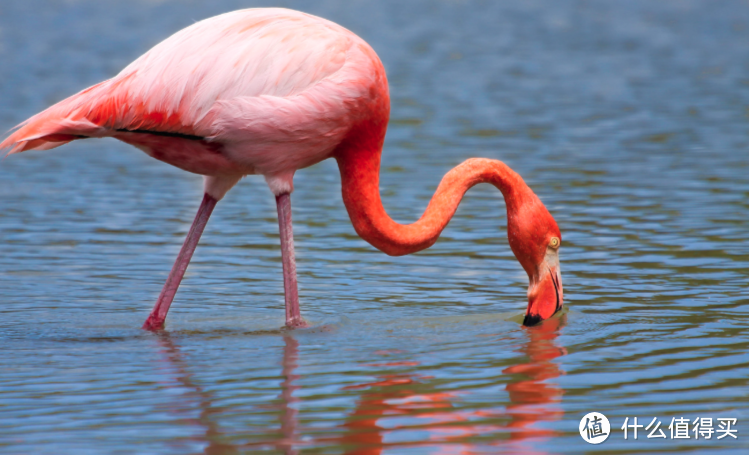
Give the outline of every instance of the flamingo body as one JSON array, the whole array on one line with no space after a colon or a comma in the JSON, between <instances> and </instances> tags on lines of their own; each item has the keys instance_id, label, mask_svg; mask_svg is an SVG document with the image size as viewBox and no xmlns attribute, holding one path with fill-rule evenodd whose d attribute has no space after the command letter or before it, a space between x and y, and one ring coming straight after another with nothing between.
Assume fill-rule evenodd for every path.
<instances>
[{"instance_id":1,"label":"flamingo body","mask_svg":"<svg viewBox=\"0 0 749 455\"><path fill-rule=\"evenodd\" d=\"M558 252L561 239L559 228L540 200L517 173L498 160L469 159L446 174L420 220L404 226L389 218L379 197L380 160L389 114L389 93L384 67L370 45L343 27L314 16L285 9L271 8L236 11L198 22L163 41L111 79L77 93L25 121L0 146L11 149L10 154L34 149L47 150L77 139L110 136L140 148L152 157L205 177L205 194L189 234L144 329L162 329L166 315L201 235L217 202L246 174L263 174L277 201L283 267L287 326L306 326L299 311L290 201L294 172L332 156L337 160L341 174L343 200L357 234L390 256L413 253L433 245L456 210L465 192L478 183L490 183L501 191L506 200L509 245L530 278L525 324L532 324L561 310L563 297Z\"/></svg>"},{"instance_id":2,"label":"flamingo body","mask_svg":"<svg viewBox=\"0 0 749 455\"><path fill-rule=\"evenodd\" d=\"M387 116L388 110L371 109L372 104L389 106L386 76L380 60L368 44L344 28L321 18L290 10L273 8L235 11L198 22L172 35L129 65L116 76L65 99L30 119L0 145L4 147L16 144L10 153L36 149L47 150L81 137L113 137L136 146L155 158L191 172L231 181L247 174L262 174L281 189L289 189L294 171L327 159L360 117L376 114ZM224 194L212 194L220 199Z\"/></svg>"}]
</instances>

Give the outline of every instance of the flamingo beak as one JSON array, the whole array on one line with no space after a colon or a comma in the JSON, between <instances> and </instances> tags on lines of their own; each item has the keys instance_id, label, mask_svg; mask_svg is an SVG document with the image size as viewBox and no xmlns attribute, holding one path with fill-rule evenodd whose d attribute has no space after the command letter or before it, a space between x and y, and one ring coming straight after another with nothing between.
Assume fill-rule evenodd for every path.
<instances>
[{"instance_id":1,"label":"flamingo beak","mask_svg":"<svg viewBox=\"0 0 749 455\"><path fill-rule=\"evenodd\" d=\"M537 324L542 321L551 317L563 307L563 292L561 274L558 267L554 267L544 266L545 273L542 272L541 278L529 287L528 295L529 303L523 323L526 326L532 326Z\"/></svg>"}]
</instances>

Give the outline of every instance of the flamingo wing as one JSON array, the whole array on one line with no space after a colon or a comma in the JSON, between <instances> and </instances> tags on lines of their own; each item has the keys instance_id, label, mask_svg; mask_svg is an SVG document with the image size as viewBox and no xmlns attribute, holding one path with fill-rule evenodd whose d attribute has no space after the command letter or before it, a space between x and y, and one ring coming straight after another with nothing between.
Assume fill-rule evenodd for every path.
<instances>
[{"instance_id":1,"label":"flamingo wing","mask_svg":"<svg viewBox=\"0 0 749 455\"><path fill-rule=\"evenodd\" d=\"M79 138L113 136L129 141L117 132L142 132L231 143L251 142L261 151L281 143L293 144L316 137L321 144L309 143L310 147L330 148L341 136L350 120L351 100L357 100L374 81L371 72L384 81L384 72L374 52L355 35L332 22L292 10L272 8L241 10L206 19L176 33L133 62L115 77L73 95L22 123L13 134L0 144L0 148L12 147L11 154L33 149L46 150ZM375 71L357 71L351 65L357 61ZM285 159L276 152L276 161Z\"/></svg>"}]
</instances>

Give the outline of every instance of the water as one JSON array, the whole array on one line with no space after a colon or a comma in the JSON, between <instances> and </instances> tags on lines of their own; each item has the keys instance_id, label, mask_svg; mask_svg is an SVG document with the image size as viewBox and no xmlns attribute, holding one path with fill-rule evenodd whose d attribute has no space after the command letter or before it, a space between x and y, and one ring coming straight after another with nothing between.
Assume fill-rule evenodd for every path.
<instances>
[{"instance_id":1,"label":"water","mask_svg":"<svg viewBox=\"0 0 749 455\"><path fill-rule=\"evenodd\" d=\"M149 334L139 329L162 286L201 198L201 178L176 170L114 140L79 141L60 149L9 157L0 166L0 453L113 453L291 453L348 454L658 452L683 451L745 453L749 436L749 291L749 179L747 101L749 97L749 5L745 2L679 1L582 2L332 1L280 3L343 23L371 43L386 64L391 84L392 114L383 161L382 192L386 208L399 222L416 220L446 170L472 155L501 159L521 173L554 215L563 231L562 263L567 313L534 329L520 327L527 278L507 247L503 201L489 185L471 189L440 241L428 251L402 258L388 258L357 237L343 208L335 163L328 161L298 173L293 201L302 309L314 329L283 332L283 296L274 200L260 178L245 178L217 207L178 294L163 334ZM110 76L158 41L198 19L255 3L249 1L31 1L0 4L0 128L7 129L55 101ZM626 417L647 424L657 416L666 435L672 418L737 418L738 439L655 439L624 437L620 428ZM586 445L578 433L579 419L590 410L604 413L612 423L612 436L601 446Z\"/></svg>"}]
</instances>

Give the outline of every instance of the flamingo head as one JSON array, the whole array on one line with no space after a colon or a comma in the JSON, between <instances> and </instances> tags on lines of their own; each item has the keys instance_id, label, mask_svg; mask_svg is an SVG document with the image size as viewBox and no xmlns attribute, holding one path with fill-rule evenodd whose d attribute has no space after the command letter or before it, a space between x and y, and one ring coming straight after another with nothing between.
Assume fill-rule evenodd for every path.
<instances>
[{"instance_id":1,"label":"flamingo head","mask_svg":"<svg viewBox=\"0 0 749 455\"><path fill-rule=\"evenodd\" d=\"M508 214L508 239L514 254L529 276L528 303L523 325L531 326L551 317L563 308L563 291L559 255L559 249L561 245L561 233L555 220L538 198L534 196Z\"/></svg>"}]
</instances>

